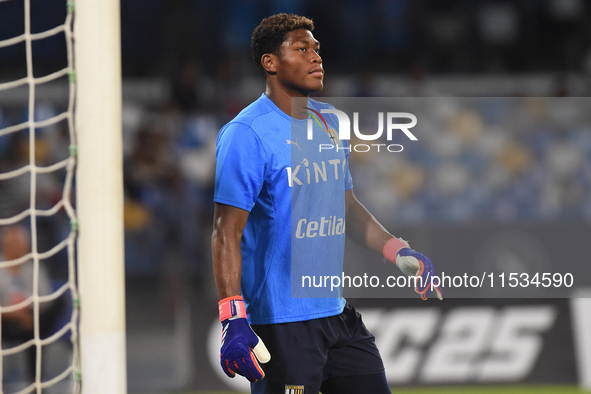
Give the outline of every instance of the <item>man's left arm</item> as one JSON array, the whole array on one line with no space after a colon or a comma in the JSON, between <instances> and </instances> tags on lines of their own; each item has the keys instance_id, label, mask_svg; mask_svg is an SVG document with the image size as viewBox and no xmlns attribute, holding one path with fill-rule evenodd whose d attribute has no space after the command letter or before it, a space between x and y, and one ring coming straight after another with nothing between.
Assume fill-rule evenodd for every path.
<instances>
[{"instance_id":1,"label":"man's left arm","mask_svg":"<svg viewBox=\"0 0 591 394\"><path fill-rule=\"evenodd\" d=\"M370 250L383 255L387 259L397 265L405 275L422 277L417 283L415 290L423 299L427 299L431 292L431 281L434 275L434 269L430 260L422 254L411 249L406 241L395 237L386 230L378 221L358 200L354 194L353 189L345 191L346 215L346 232L348 237L358 244ZM439 299L443 299L442 292L438 286L434 286Z\"/></svg>"},{"instance_id":2,"label":"man's left arm","mask_svg":"<svg viewBox=\"0 0 591 394\"><path fill-rule=\"evenodd\" d=\"M345 191L346 215L346 232L348 237L358 244L374 252L382 254L385 244L391 239L395 237L386 230L377 220L359 201L356 197L352 189Z\"/></svg>"}]
</instances>

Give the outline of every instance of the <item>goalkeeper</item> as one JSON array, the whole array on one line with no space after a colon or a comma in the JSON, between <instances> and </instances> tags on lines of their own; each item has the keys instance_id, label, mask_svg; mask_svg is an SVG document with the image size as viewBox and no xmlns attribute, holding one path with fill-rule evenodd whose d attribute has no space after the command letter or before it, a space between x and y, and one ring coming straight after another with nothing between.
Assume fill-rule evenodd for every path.
<instances>
[{"instance_id":1,"label":"goalkeeper","mask_svg":"<svg viewBox=\"0 0 591 394\"><path fill-rule=\"evenodd\" d=\"M256 64L266 77L266 91L219 132L216 151L215 209L212 242L214 273L220 299L219 310L222 326L221 367L228 376L242 375L250 381L252 393L304 392L309 393L390 393L382 361L373 336L365 327L358 312L341 297L297 298L291 296L292 247L297 264L320 265L342 272L345 238L345 220L349 237L366 248L382 254L408 275L422 276L415 291L425 300L430 295L433 266L425 256L410 249L407 243L389 234L355 197L348 167L348 149L318 152L318 145L292 134L292 123L305 126L305 117L291 111L291 99L301 97L309 109L319 112L332 106L307 98L323 88L324 71L318 43L312 33L314 26L310 19L296 15L278 14L263 20L252 35L252 53ZM330 175L320 181L305 175L304 167L319 162L330 163ZM306 228L296 227L297 223L310 223L331 218L328 230L310 224ZM349 145L318 131L315 135L325 143ZM326 116L328 129L338 129L336 119ZM292 168L292 163L303 163L300 167ZM443 296L437 287L437 296Z\"/></svg>"}]
</instances>

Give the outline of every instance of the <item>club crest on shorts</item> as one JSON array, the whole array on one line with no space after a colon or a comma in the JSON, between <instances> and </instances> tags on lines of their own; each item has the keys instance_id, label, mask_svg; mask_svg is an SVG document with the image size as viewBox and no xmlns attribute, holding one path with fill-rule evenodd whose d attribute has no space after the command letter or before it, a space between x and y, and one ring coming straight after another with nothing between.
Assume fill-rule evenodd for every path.
<instances>
[{"instance_id":1,"label":"club crest on shorts","mask_svg":"<svg viewBox=\"0 0 591 394\"><path fill-rule=\"evenodd\" d=\"M285 394L304 394L304 386L302 385L286 385L285 388Z\"/></svg>"}]
</instances>

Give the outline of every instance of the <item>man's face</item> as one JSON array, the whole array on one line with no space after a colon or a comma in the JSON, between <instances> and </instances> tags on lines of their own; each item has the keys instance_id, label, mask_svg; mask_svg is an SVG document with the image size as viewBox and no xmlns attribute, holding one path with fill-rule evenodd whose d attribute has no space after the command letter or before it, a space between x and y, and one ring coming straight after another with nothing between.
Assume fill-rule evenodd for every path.
<instances>
[{"instance_id":1,"label":"man's face","mask_svg":"<svg viewBox=\"0 0 591 394\"><path fill-rule=\"evenodd\" d=\"M299 29L287 33L286 37L280 48L280 53L277 59L277 64L276 71L279 82L285 87L293 91L294 95L300 94L306 96L314 92L322 90L324 73L321 57L319 55L319 43L314 37L310 31L305 29Z\"/></svg>"}]
</instances>

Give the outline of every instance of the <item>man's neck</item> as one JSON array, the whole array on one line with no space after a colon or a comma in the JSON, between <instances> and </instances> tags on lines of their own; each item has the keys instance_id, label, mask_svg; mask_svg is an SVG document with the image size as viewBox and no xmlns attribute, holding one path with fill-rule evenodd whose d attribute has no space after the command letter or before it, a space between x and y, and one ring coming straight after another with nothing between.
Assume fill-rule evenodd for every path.
<instances>
[{"instance_id":1,"label":"man's neck","mask_svg":"<svg viewBox=\"0 0 591 394\"><path fill-rule=\"evenodd\" d=\"M283 89L274 88L267 82L266 90L265 94L279 109L291 117L292 115L292 98L298 98L302 100L307 100L309 96L302 95L295 92L291 93ZM307 117L303 114L295 113L295 118L301 119L305 119Z\"/></svg>"}]
</instances>

